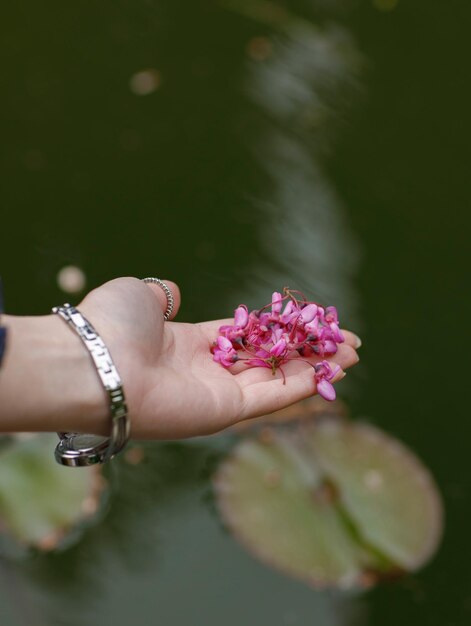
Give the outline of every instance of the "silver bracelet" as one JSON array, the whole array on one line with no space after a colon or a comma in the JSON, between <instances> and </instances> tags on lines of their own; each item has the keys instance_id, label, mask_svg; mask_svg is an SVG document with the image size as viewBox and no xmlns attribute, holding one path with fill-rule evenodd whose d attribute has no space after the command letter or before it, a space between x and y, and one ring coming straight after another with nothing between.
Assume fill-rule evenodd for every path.
<instances>
[{"instance_id":1,"label":"silver bracelet","mask_svg":"<svg viewBox=\"0 0 471 626\"><path fill-rule=\"evenodd\" d=\"M62 306L54 307L51 311L63 318L80 337L90 353L100 378L109 396L111 417L111 437L103 437L96 435L71 432L62 432L58 434L60 440L55 450L55 458L58 463L72 467L85 466L104 463L114 457L126 444L129 438L130 426L122 383L108 351L104 343L88 320L74 307L67 303Z\"/></svg>"}]
</instances>

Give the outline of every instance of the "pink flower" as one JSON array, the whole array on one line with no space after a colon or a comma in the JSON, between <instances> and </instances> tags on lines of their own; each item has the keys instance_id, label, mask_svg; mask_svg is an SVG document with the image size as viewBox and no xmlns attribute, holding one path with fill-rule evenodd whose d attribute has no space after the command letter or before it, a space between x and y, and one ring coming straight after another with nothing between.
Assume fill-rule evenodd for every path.
<instances>
[{"instance_id":1,"label":"pink flower","mask_svg":"<svg viewBox=\"0 0 471 626\"><path fill-rule=\"evenodd\" d=\"M315 317L311 322L307 323L304 327L305 331L308 335L308 340L317 340L318 336L319 328L319 318Z\"/></svg>"},{"instance_id":2,"label":"pink flower","mask_svg":"<svg viewBox=\"0 0 471 626\"><path fill-rule=\"evenodd\" d=\"M244 336L244 331L249 321L249 316L247 307L244 305L239 305L234 313L234 325L224 325L219 328L219 333L225 337L232 341L236 341L240 338Z\"/></svg>"},{"instance_id":3,"label":"pink flower","mask_svg":"<svg viewBox=\"0 0 471 626\"><path fill-rule=\"evenodd\" d=\"M276 343L270 350L270 354L278 358L283 355L286 351L287 347L286 341L282 338L276 342Z\"/></svg>"},{"instance_id":4,"label":"pink flower","mask_svg":"<svg viewBox=\"0 0 471 626\"><path fill-rule=\"evenodd\" d=\"M270 358L271 356L269 351L264 348L259 348L255 354L255 358L250 358L244 361L245 363L251 366L255 366L268 368L272 369L273 366L270 362Z\"/></svg>"},{"instance_id":5,"label":"pink flower","mask_svg":"<svg viewBox=\"0 0 471 626\"><path fill-rule=\"evenodd\" d=\"M340 330L339 325L337 310L334 306L330 306L326 308L324 317L325 321L329 326L331 330L333 335L333 339L338 343L344 342L344 337Z\"/></svg>"},{"instance_id":6,"label":"pink flower","mask_svg":"<svg viewBox=\"0 0 471 626\"><path fill-rule=\"evenodd\" d=\"M245 331L245 344L256 347L270 342L272 335L272 330L264 323L269 321L262 315L258 318L255 312L251 312L249 318L249 323Z\"/></svg>"},{"instance_id":7,"label":"pink flower","mask_svg":"<svg viewBox=\"0 0 471 626\"><path fill-rule=\"evenodd\" d=\"M337 353L337 344L334 338L333 333L329 327L323 327L319 330L318 337L318 349L317 351L321 356L326 355L331 355Z\"/></svg>"},{"instance_id":8,"label":"pink flower","mask_svg":"<svg viewBox=\"0 0 471 626\"><path fill-rule=\"evenodd\" d=\"M301 308L300 317L303 323L310 323L316 317L318 308L316 304L312 303L305 306L302 310Z\"/></svg>"},{"instance_id":9,"label":"pink flower","mask_svg":"<svg viewBox=\"0 0 471 626\"><path fill-rule=\"evenodd\" d=\"M213 360L220 363L223 367L229 367L233 365L239 358L239 357L230 340L223 336L218 336L216 344L213 349Z\"/></svg>"},{"instance_id":10,"label":"pink flower","mask_svg":"<svg viewBox=\"0 0 471 626\"><path fill-rule=\"evenodd\" d=\"M284 310L279 320L284 324L289 324L299 316L299 309L297 305L291 300L289 300L286 305Z\"/></svg>"},{"instance_id":11,"label":"pink flower","mask_svg":"<svg viewBox=\"0 0 471 626\"><path fill-rule=\"evenodd\" d=\"M278 316L281 311L282 305L282 295L278 292L273 292L272 297L272 304L271 308L272 310L272 314Z\"/></svg>"},{"instance_id":12,"label":"pink flower","mask_svg":"<svg viewBox=\"0 0 471 626\"><path fill-rule=\"evenodd\" d=\"M242 329L246 327L248 323L249 319L248 308L244 305L239 305L235 311L234 320L234 325L239 328Z\"/></svg>"},{"instance_id":13,"label":"pink flower","mask_svg":"<svg viewBox=\"0 0 471 626\"><path fill-rule=\"evenodd\" d=\"M315 376L317 391L323 398L329 401L333 401L336 397L336 393L334 387L330 382L341 369L338 365L333 370L328 362L325 360L315 366Z\"/></svg>"},{"instance_id":14,"label":"pink flower","mask_svg":"<svg viewBox=\"0 0 471 626\"><path fill-rule=\"evenodd\" d=\"M218 340L212 347L213 359L225 367L231 367L236 361L241 360L248 366L270 368L274 375L279 368L284 379L283 365L289 361L301 357L315 369L315 378L319 394L327 400L333 400L336 394L331 381L340 369L337 365L334 371L326 360L314 366L310 358L316 356L323 358L335 353L344 338L340 330L336 307L330 306L325 308L316 303L308 301L302 293L285 288L282 293L273 292L271 302L260 309L249 312L246 306L242 304L237 307L234 313L234 324L220 326ZM287 301L283 309L283 303Z\"/></svg>"}]
</instances>

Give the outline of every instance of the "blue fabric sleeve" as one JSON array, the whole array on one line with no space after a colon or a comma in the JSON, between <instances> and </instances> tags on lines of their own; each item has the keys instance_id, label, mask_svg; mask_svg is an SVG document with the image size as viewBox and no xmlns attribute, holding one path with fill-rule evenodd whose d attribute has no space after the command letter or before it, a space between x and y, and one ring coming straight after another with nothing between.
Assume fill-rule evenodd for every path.
<instances>
[{"instance_id":1,"label":"blue fabric sleeve","mask_svg":"<svg viewBox=\"0 0 471 626\"><path fill-rule=\"evenodd\" d=\"M1 367L3 356L5 351L6 335L6 328L1 326L0 327L0 367ZM3 295L2 282L0 277L0 316L3 312ZM0 320L1 322L1 317Z\"/></svg>"}]
</instances>

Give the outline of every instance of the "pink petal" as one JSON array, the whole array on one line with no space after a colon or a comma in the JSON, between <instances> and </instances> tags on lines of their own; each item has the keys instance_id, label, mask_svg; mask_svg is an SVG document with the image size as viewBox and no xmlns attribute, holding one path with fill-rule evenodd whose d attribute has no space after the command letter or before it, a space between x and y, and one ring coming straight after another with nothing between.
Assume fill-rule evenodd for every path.
<instances>
[{"instance_id":1,"label":"pink petal","mask_svg":"<svg viewBox=\"0 0 471 626\"><path fill-rule=\"evenodd\" d=\"M329 365L330 373L328 376L329 381L330 380L334 378L341 369L342 368L338 365L337 365L333 368L330 366Z\"/></svg>"},{"instance_id":2,"label":"pink petal","mask_svg":"<svg viewBox=\"0 0 471 626\"><path fill-rule=\"evenodd\" d=\"M317 305L315 304L309 304L301 310L301 318L304 323L308 323L312 321L316 315L317 313Z\"/></svg>"},{"instance_id":3,"label":"pink petal","mask_svg":"<svg viewBox=\"0 0 471 626\"><path fill-rule=\"evenodd\" d=\"M230 340L225 337L221 336L217 337L217 342L218 346L222 351L227 352L232 349L232 344Z\"/></svg>"},{"instance_id":4,"label":"pink petal","mask_svg":"<svg viewBox=\"0 0 471 626\"><path fill-rule=\"evenodd\" d=\"M326 340L324 343L324 352L328 354L335 354L337 351L337 344L332 340Z\"/></svg>"},{"instance_id":5,"label":"pink petal","mask_svg":"<svg viewBox=\"0 0 471 626\"><path fill-rule=\"evenodd\" d=\"M224 325L219 327L219 333L224 335L229 331L234 329L235 328L231 325Z\"/></svg>"},{"instance_id":6,"label":"pink petal","mask_svg":"<svg viewBox=\"0 0 471 626\"><path fill-rule=\"evenodd\" d=\"M289 316L293 311L293 301L291 300L289 300L286 305L283 314L283 316Z\"/></svg>"},{"instance_id":7,"label":"pink petal","mask_svg":"<svg viewBox=\"0 0 471 626\"><path fill-rule=\"evenodd\" d=\"M225 352L216 350L213 356L213 360L221 364L222 366L227 368L232 366L234 362L239 359L238 358L237 354L234 350L232 356Z\"/></svg>"},{"instance_id":8,"label":"pink petal","mask_svg":"<svg viewBox=\"0 0 471 626\"><path fill-rule=\"evenodd\" d=\"M319 321L317 317L315 317L311 322L305 325L305 331L310 334L315 335L317 336L319 327Z\"/></svg>"},{"instance_id":9,"label":"pink petal","mask_svg":"<svg viewBox=\"0 0 471 626\"><path fill-rule=\"evenodd\" d=\"M338 324L338 315L336 307L332 306L328 306L326 309L325 313L325 317L326 321L330 322L334 322Z\"/></svg>"},{"instance_id":10,"label":"pink petal","mask_svg":"<svg viewBox=\"0 0 471 626\"><path fill-rule=\"evenodd\" d=\"M324 399L328 401L332 401L336 399L336 394L335 390L333 386L329 381L325 379L321 379L317 384L317 391Z\"/></svg>"},{"instance_id":11,"label":"pink petal","mask_svg":"<svg viewBox=\"0 0 471 626\"><path fill-rule=\"evenodd\" d=\"M286 350L286 343L284 339L280 339L270 350L270 353L275 356L278 357Z\"/></svg>"},{"instance_id":12,"label":"pink petal","mask_svg":"<svg viewBox=\"0 0 471 626\"><path fill-rule=\"evenodd\" d=\"M283 329L277 326L276 327L272 329L272 342L275 344L282 338L283 334Z\"/></svg>"},{"instance_id":13,"label":"pink petal","mask_svg":"<svg viewBox=\"0 0 471 626\"><path fill-rule=\"evenodd\" d=\"M281 310L282 304L282 297L281 293L277 292L273 292L272 297L272 313L279 314Z\"/></svg>"},{"instance_id":14,"label":"pink petal","mask_svg":"<svg viewBox=\"0 0 471 626\"><path fill-rule=\"evenodd\" d=\"M240 305L235 311L234 321L236 326L240 328L245 328L248 322L249 318L247 307L244 305Z\"/></svg>"},{"instance_id":15,"label":"pink petal","mask_svg":"<svg viewBox=\"0 0 471 626\"><path fill-rule=\"evenodd\" d=\"M341 343L345 340L343 335L338 326L335 322L330 322L330 327L332 331L333 337L337 343Z\"/></svg>"},{"instance_id":16,"label":"pink petal","mask_svg":"<svg viewBox=\"0 0 471 626\"><path fill-rule=\"evenodd\" d=\"M340 366L336 364L333 369L329 361L324 360L316 366L316 370L319 376L327 378L327 380L331 380L340 370Z\"/></svg>"},{"instance_id":17,"label":"pink petal","mask_svg":"<svg viewBox=\"0 0 471 626\"><path fill-rule=\"evenodd\" d=\"M260 348L260 349L256 351L256 356L264 358L268 358L271 356L270 353L270 352L263 348Z\"/></svg>"}]
</instances>

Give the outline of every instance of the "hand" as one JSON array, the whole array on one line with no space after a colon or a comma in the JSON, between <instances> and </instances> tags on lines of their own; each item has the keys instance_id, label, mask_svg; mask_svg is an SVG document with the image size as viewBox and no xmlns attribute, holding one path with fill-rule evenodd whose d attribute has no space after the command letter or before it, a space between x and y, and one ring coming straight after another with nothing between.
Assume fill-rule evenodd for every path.
<instances>
[{"instance_id":1,"label":"hand","mask_svg":"<svg viewBox=\"0 0 471 626\"><path fill-rule=\"evenodd\" d=\"M303 362L292 361L282 367L287 378L284 385L281 375L273 376L270 370L262 368L247 368L234 373L225 369L213 360L210 348L218 333L219 326L229 320L221 320L192 324L164 321L162 316L167 304L165 293L158 285L145 283L135 278L117 278L90 292L78 307L89 320L106 343L123 381L131 423L131 437L136 438L156 438L161 439L180 438L217 432L239 421L283 408L316 392L313 369ZM334 357L328 360L338 364L343 370L359 362L354 346L358 347L358 337L344 330L345 340ZM177 314L180 303L180 293L176 284L165 280L174 295L175 303L173 317ZM97 426L96 432L108 433L104 421ZM344 375L343 371L336 376L337 381Z\"/></svg>"}]
</instances>

